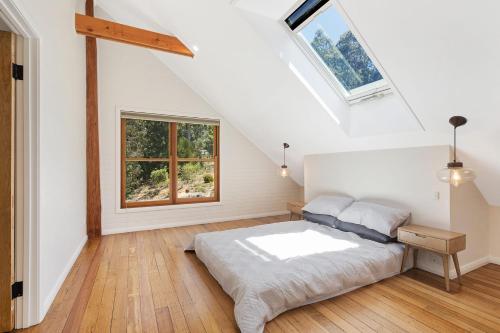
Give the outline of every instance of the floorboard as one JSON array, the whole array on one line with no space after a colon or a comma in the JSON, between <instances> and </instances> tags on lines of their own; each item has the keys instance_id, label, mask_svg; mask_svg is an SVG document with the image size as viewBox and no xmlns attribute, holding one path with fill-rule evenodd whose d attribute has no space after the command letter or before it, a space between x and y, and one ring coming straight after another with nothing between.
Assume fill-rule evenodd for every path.
<instances>
[{"instance_id":1,"label":"floorboard","mask_svg":"<svg viewBox=\"0 0 500 333\"><path fill-rule=\"evenodd\" d=\"M88 242L73 267L42 324L18 332L126 332L169 333L238 332L233 313L234 303L194 254L187 254L183 252L195 233L222 230L285 221L288 216L244 220L104 236L101 240ZM420 270L412 270L406 273L328 300L289 311L279 316L266 325L265 331L270 333L339 332L500 332L500 266L489 264L463 276L462 287L452 280L450 293L444 291L442 278Z\"/></svg>"}]
</instances>

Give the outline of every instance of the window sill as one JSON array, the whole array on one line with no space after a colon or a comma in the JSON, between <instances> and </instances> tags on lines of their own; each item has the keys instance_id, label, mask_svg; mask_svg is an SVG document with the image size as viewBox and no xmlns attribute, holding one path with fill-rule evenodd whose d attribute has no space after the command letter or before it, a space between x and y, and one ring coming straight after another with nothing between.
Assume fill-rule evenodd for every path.
<instances>
[{"instance_id":1,"label":"window sill","mask_svg":"<svg viewBox=\"0 0 500 333\"><path fill-rule=\"evenodd\" d=\"M220 201L215 202L190 203L170 205L156 206L143 207L123 208L117 208L115 212L119 214L134 213L139 213L151 211L164 211L180 209L199 208L215 206L221 206L224 204Z\"/></svg>"}]
</instances>

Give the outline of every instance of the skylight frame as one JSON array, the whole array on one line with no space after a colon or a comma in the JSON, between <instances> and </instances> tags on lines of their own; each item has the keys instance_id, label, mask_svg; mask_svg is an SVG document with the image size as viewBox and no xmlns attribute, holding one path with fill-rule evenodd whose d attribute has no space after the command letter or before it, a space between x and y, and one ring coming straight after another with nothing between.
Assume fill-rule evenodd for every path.
<instances>
[{"instance_id":1,"label":"skylight frame","mask_svg":"<svg viewBox=\"0 0 500 333\"><path fill-rule=\"evenodd\" d=\"M393 93L387 76L372 53L370 49L355 27L347 16L343 8L334 0L330 0L325 3L308 18L293 29L286 23L286 19L306 1L301 0L286 13L280 21L284 28L291 38L330 86L349 104L352 104L381 97L391 93ZM354 89L347 91L334 73L331 72L317 53L311 46L299 33L307 25L319 15L330 8L333 7L342 18L363 49L384 79L376 81Z\"/></svg>"}]
</instances>

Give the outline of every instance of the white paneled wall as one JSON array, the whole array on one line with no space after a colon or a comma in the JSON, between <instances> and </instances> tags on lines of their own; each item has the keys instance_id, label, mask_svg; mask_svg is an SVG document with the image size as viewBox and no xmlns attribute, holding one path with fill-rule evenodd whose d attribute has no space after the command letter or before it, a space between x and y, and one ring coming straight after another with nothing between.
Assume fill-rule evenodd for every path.
<instances>
[{"instance_id":1,"label":"white paneled wall","mask_svg":"<svg viewBox=\"0 0 500 333\"><path fill-rule=\"evenodd\" d=\"M279 176L279 167L275 164L232 126L218 115L216 111L164 66L149 50L99 40L99 97L101 145L101 174L103 214L103 233L111 233L234 219L284 213L286 201L299 199L301 195L301 188L289 178L284 179ZM119 192L118 163L119 143L117 121L118 112L121 107L135 108L158 113L215 118L221 119L220 149L221 171L221 203L134 209L124 211L119 209ZM192 61L188 58L184 61Z\"/></svg>"}]
</instances>

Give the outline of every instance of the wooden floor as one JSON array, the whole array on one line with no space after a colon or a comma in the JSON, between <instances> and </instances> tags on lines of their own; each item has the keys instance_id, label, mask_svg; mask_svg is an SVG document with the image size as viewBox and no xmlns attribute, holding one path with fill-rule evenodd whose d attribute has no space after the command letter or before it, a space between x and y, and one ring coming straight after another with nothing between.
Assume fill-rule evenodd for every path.
<instances>
[{"instance_id":1,"label":"wooden floor","mask_svg":"<svg viewBox=\"0 0 500 333\"><path fill-rule=\"evenodd\" d=\"M182 251L195 233L269 223L286 220L286 216L257 219L106 236L99 242L93 241L88 243L70 273L45 319L41 324L25 331L34 332L193 332L238 332L234 319L232 298L228 297L194 254L186 254ZM453 281L451 294L443 291L442 281L439 277L417 270L371 285L332 299L286 312L266 325L267 332L398 332L500 332L500 266L487 265L463 276L464 284L460 289Z\"/></svg>"}]
</instances>

